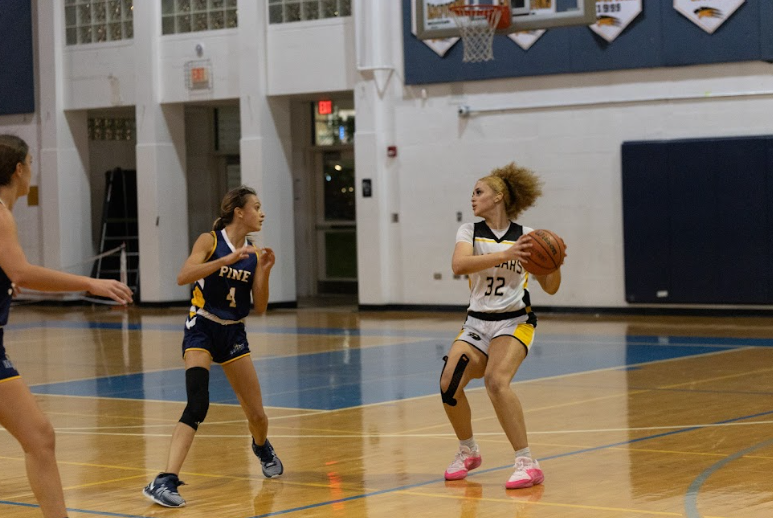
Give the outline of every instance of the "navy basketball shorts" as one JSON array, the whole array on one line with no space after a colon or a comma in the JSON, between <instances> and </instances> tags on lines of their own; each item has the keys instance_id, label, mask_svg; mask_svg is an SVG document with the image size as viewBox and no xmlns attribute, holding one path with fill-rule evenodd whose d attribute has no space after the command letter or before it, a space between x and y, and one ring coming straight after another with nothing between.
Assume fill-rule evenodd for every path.
<instances>
[{"instance_id":1,"label":"navy basketball shorts","mask_svg":"<svg viewBox=\"0 0 773 518\"><path fill-rule=\"evenodd\" d=\"M220 364L226 364L250 353L244 322L226 325L214 322L200 315L196 316L186 322L186 327L182 344L183 358L187 351L200 350L208 352L212 358L213 362Z\"/></svg>"},{"instance_id":2,"label":"navy basketball shorts","mask_svg":"<svg viewBox=\"0 0 773 518\"><path fill-rule=\"evenodd\" d=\"M0 383L20 377L19 372L14 367L7 355L6 352L3 341L3 329L0 327Z\"/></svg>"}]
</instances>

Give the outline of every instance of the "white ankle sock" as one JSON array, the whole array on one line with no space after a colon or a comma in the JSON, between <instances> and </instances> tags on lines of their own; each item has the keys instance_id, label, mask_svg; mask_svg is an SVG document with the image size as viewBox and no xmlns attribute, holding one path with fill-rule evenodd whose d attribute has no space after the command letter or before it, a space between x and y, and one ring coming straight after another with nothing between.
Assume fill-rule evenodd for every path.
<instances>
[{"instance_id":1,"label":"white ankle sock","mask_svg":"<svg viewBox=\"0 0 773 518\"><path fill-rule=\"evenodd\" d=\"M527 445L527 447L522 449L515 452L515 457L524 457L531 458L531 454L530 449Z\"/></svg>"},{"instance_id":2,"label":"white ankle sock","mask_svg":"<svg viewBox=\"0 0 773 518\"><path fill-rule=\"evenodd\" d=\"M466 446L472 450L476 450L477 448L477 444L473 436L468 439L466 440L461 440L459 441L460 445L465 446Z\"/></svg>"}]
</instances>

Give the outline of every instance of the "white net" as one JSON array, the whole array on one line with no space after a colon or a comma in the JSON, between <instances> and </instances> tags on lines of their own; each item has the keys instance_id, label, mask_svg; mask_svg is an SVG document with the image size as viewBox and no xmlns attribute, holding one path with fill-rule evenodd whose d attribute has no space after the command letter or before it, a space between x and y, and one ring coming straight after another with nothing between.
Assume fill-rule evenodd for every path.
<instances>
[{"instance_id":1,"label":"white net","mask_svg":"<svg viewBox=\"0 0 773 518\"><path fill-rule=\"evenodd\" d=\"M503 12L501 8L494 6L462 6L450 9L460 33L463 43L463 62L470 63L493 60L493 38Z\"/></svg>"}]
</instances>

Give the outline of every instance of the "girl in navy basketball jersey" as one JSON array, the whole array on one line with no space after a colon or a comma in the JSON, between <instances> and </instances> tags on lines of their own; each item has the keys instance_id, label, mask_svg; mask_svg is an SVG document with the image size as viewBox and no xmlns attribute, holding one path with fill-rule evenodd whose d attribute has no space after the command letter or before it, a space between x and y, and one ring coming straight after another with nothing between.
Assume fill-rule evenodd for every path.
<instances>
[{"instance_id":1,"label":"girl in navy basketball jersey","mask_svg":"<svg viewBox=\"0 0 773 518\"><path fill-rule=\"evenodd\" d=\"M220 217L214 224L214 230L199 237L178 276L178 285L193 283L191 306L186 323L182 348L186 371L187 405L174 431L165 472L159 474L143 491L146 497L160 505L168 507L182 507L186 501L179 495L178 488L182 483L178 476L199 424L205 419L209 404L209 371L212 361L221 365L245 412L252 437L252 449L261 462L263 474L269 478L281 475L284 468L267 438L268 420L263 407L260 385L250 354L244 322L252 307L260 314L266 311L269 293L269 276L276 259L271 248L257 249L247 241L247 234L261 230L265 215L254 190L243 186L228 192L221 203Z\"/></svg>"},{"instance_id":2,"label":"girl in navy basketball jersey","mask_svg":"<svg viewBox=\"0 0 773 518\"><path fill-rule=\"evenodd\" d=\"M56 271L29 264L18 240L16 224L11 211L17 200L28 194L32 175L32 160L27 143L13 135L0 135L0 425L18 440L24 451L28 479L45 518L64 518L66 514L63 492L55 457L55 439L53 427L41 410L6 353L3 341L3 328L8 322L11 300L21 287L44 291L87 291L100 296L108 297L124 305L132 301L132 292L127 286L115 280L90 278Z\"/></svg>"},{"instance_id":3,"label":"girl in navy basketball jersey","mask_svg":"<svg viewBox=\"0 0 773 518\"><path fill-rule=\"evenodd\" d=\"M530 487L543 481L544 476L538 462L533 459L528 444L522 407L510 384L533 342L537 320L531 308L528 285L531 275L524 270L522 263L528 261L530 244L520 237L533 230L514 222L522 212L533 205L541 193L540 180L530 170L510 164L481 179L473 187L472 202L474 215L483 219L476 223L465 223L458 229L451 267L456 275L469 275L471 294L467 317L447 356L440 382L443 406L460 443L456 456L445 472L446 481L464 479L469 471L481 465L481 453L473 435L470 405L463 390L471 379L484 377L486 389L500 423L515 453L514 470L504 485L509 489ZM546 293L553 294L558 291L561 281L560 268L552 273L534 277Z\"/></svg>"}]
</instances>

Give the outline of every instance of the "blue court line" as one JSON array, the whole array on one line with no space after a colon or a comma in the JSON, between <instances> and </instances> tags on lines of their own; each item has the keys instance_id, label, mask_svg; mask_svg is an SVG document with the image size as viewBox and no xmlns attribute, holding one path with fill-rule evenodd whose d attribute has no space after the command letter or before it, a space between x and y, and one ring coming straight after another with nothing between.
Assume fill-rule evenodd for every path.
<instances>
[{"instance_id":1,"label":"blue court line","mask_svg":"<svg viewBox=\"0 0 773 518\"><path fill-rule=\"evenodd\" d=\"M335 504L414 488L441 482L445 479L435 479L427 481L353 496L299 507L252 516L248 518L266 518ZM706 428L705 426L696 426L688 428L629 440L595 447L587 448L541 458L537 459L541 462L615 447L688 432ZM711 424L722 424L773 414L773 410L726 420ZM467 476L471 477L500 470L513 468L511 463L506 465L477 471ZM751 451L769 443L773 444L773 439L749 449ZM700 515L688 515L688 518L700 518Z\"/></svg>"},{"instance_id":2,"label":"blue court line","mask_svg":"<svg viewBox=\"0 0 773 518\"><path fill-rule=\"evenodd\" d=\"M120 518L152 518L142 515L135 515L100 511L96 511L72 508L67 508L67 512L75 512L100 516L108 516ZM23 503L19 502L5 501L0 500L0 505L7 505L34 508L39 508L40 506L36 504Z\"/></svg>"},{"instance_id":3,"label":"blue court line","mask_svg":"<svg viewBox=\"0 0 773 518\"><path fill-rule=\"evenodd\" d=\"M685 496L685 511L688 518L702 518L703 515L698 511L697 504L697 497L701 487L710 476L726 465L735 460L756 450L773 445L773 438L732 454L707 469L696 478L690 486Z\"/></svg>"}]
</instances>

